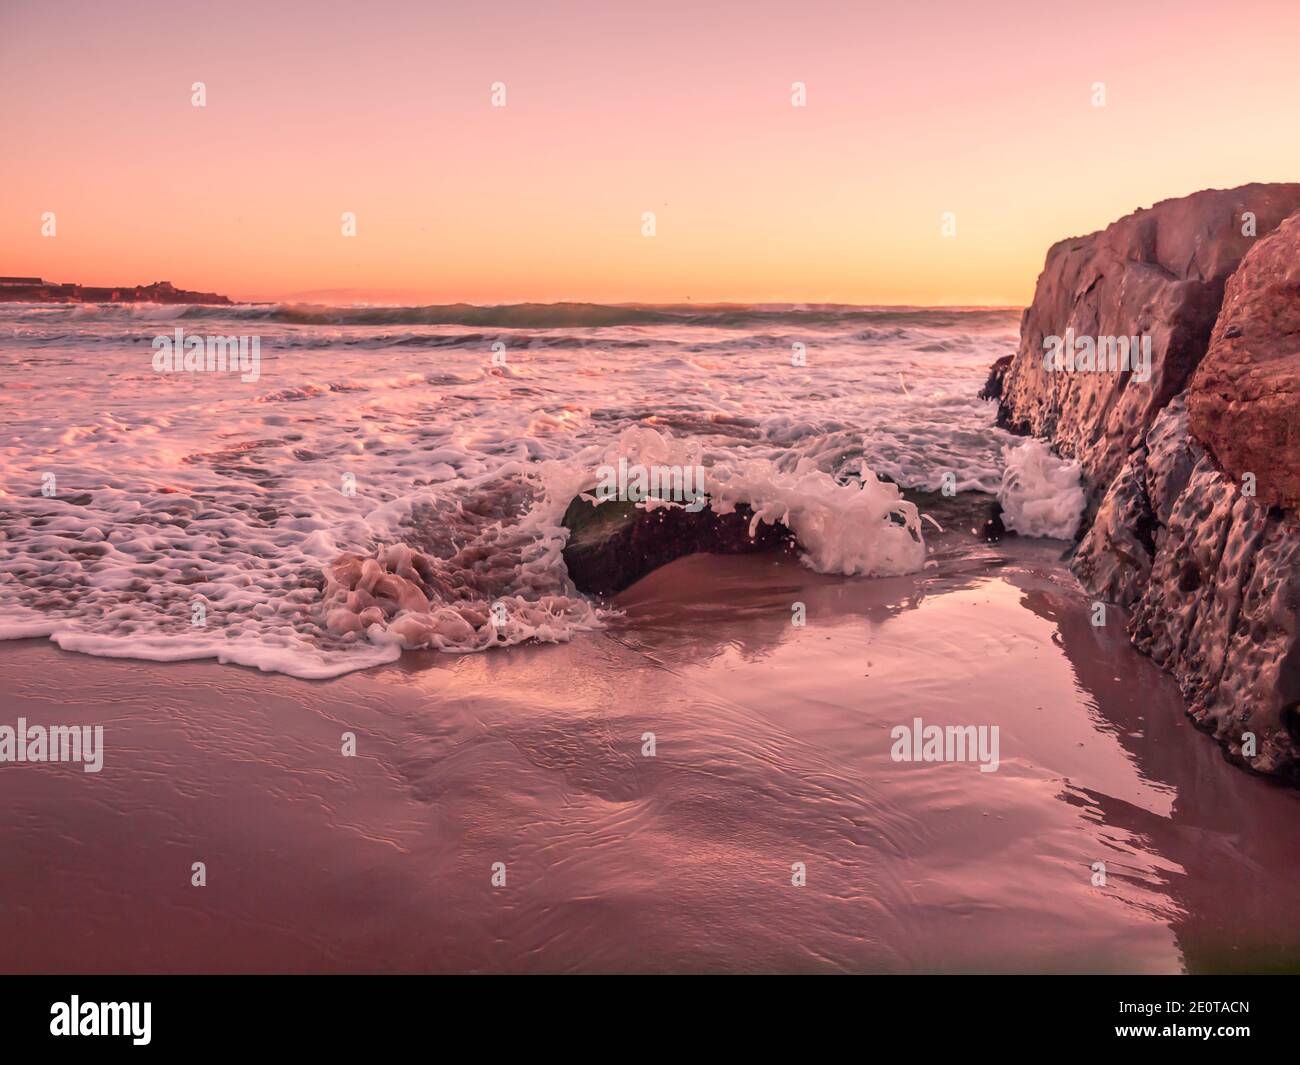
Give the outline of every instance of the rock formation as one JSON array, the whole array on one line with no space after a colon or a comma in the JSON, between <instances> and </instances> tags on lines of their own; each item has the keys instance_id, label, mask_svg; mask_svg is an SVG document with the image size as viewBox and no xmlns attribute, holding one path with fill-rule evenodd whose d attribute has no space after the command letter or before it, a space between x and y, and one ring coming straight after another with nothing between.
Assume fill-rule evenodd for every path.
<instances>
[{"instance_id":1,"label":"rock formation","mask_svg":"<svg viewBox=\"0 0 1300 1065\"><path fill-rule=\"evenodd\" d=\"M1298 185L1253 185L1234 190L1204 192L1139 212L1092 236L1054 245L1024 321L1020 348L1007 373L998 415L1004 424L1048 438L1064 453L1081 457L1096 512L1073 558L1073 569L1091 593L1126 608L1132 642L1178 679L1193 719L1216 736L1233 757L1261 772L1300 779L1300 431L1300 218ZM1130 335L1149 330L1155 341L1152 380L1143 388L1129 373L1064 373L1044 369L1042 338L1073 328L1079 333ZM1239 235L1245 213L1253 213L1256 238Z\"/></svg>"},{"instance_id":2,"label":"rock formation","mask_svg":"<svg viewBox=\"0 0 1300 1065\"><path fill-rule=\"evenodd\" d=\"M1300 504L1300 339L1300 218L1297 214L1283 223L1272 237L1259 243L1231 278L1208 351L1193 380L1188 399L1192 433L1208 446L1221 467L1239 483L1246 473L1254 474L1258 501L1295 510Z\"/></svg>"},{"instance_id":3,"label":"rock formation","mask_svg":"<svg viewBox=\"0 0 1300 1065\"><path fill-rule=\"evenodd\" d=\"M980 399L1001 399L1006 374L1013 360L1014 355L1008 355L1000 358L994 362L984 386L978 394Z\"/></svg>"},{"instance_id":4,"label":"rock formation","mask_svg":"<svg viewBox=\"0 0 1300 1065\"><path fill-rule=\"evenodd\" d=\"M1212 190L1162 202L1121 219L1099 233L1058 242L1049 251L1032 303L1023 316L1020 345L1003 381L998 420L1009 429L1051 439L1062 455L1079 459L1094 505L1144 438L1162 409L1184 389L1207 347L1228 279L1247 252L1300 206L1300 184L1254 184L1231 190ZM1140 384L1131 372L1051 372L1044 368L1045 337L1064 337L1068 329L1081 338L1150 336L1153 355L1151 380Z\"/></svg>"},{"instance_id":5,"label":"rock formation","mask_svg":"<svg viewBox=\"0 0 1300 1065\"><path fill-rule=\"evenodd\" d=\"M676 505L644 509L629 501L609 500L596 505L579 496L570 503L562 522L570 534L562 554L570 577L580 592L610 597L650 572L676 559L693 553L738 554L777 550L793 552L797 547L793 533L783 525L759 522L753 537L748 534L753 515L748 505L738 505L733 513L717 514L707 505L695 512Z\"/></svg>"}]
</instances>

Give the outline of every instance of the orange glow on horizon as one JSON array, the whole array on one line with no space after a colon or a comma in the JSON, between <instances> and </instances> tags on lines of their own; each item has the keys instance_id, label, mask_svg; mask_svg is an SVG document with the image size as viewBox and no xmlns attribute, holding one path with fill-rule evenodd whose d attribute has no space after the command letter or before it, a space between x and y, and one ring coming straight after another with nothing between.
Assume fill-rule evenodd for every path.
<instances>
[{"instance_id":1,"label":"orange glow on horizon","mask_svg":"<svg viewBox=\"0 0 1300 1065\"><path fill-rule=\"evenodd\" d=\"M0 273L102 285L162 281L245 299L337 298L421 302L807 302L1024 305L1050 245L1159 200L1204 188L1300 179L1300 142L1293 135L1300 6L1284 1L1097 3L1072 23L1038 2L871 4L547 4L504 2L444 9L427 3L175 5L149 1L131 5L8 3L0 12ZM191 107L191 84L205 82L208 106ZM342 212L356 212L357 236L341 236ZM807 106L791 106L792 83L807 84ZM507 106L492 107L491 84L505 82ZM41 215L55 212L57 236L41 236ZM656 213L656 236L641 236L643 211ZM1106 107L1093 107L1091 85L1106 82ZM956 214L956 237L941 235L943 212Z\"/></svg>"}]
</instances>

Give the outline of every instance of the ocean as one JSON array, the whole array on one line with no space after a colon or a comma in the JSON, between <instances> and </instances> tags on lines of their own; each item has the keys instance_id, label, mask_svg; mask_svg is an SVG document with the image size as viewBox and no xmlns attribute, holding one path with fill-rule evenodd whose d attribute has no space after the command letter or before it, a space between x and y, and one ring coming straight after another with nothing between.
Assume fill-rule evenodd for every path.
<instances>
[{"instance_id":1,"label":"ocean","mask_svg":"<svg viewBox=\"0 0 1300 1065\"><path fill-rule=\"evenodd\" d=\"M609 609L575 592L562 565L560 517L575 494L592 489L602 464L699 464L718 490L795 526L817 571L876 576L912 571L924 564L920 517L902 531L871 510L890 494L863 488L882 480L932 490L997 492L1008 435L993 426L993 404L976 397L990 364L1016 343L1017 315L1011 311L813 306L627 307L584 305L401 307L82 305L0 304L0 402L4 407L0 638L44 636L70 651L168 661L204 657L318 680L392 660L406 649L479 652L532 640L563 641L604 625ZM185 338L245 337L245 364L184 370L179 354ZM382 611L336 568L369 560L385 574L407 578Z\"/></svg>"}]
</instances>

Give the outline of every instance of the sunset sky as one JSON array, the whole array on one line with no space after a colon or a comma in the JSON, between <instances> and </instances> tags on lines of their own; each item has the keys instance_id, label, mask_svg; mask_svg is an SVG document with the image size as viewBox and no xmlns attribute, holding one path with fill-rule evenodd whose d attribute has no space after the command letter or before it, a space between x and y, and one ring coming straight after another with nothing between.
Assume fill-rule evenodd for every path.
<instances>
[{"instance_id":1,"label":"sunset sky","mask_svg":"<svg viewBox=\"0 0 1300 1065\"><path fill-rule=\"evenodd\" d=\"M1033 0L798 3L441 2L81 2L0 0L0 272L88 284L171 282L246 299L329 298L415 302L602 301L758 301L1018 305L1028 301L1048 245L1163 198L1254 181L1300 180L1300 5L1292 0L1132 0L1064 5ZM357 237L341 236L342 212L356 212ZM41 237L41 214L56 212L57 236ZM807 107L790 105L794 81L807 83ZM207 107L191 106L193 82L206 82ZM642 237L642 212L656 212L657 235ZM505 82L507 106L491 106L491 84ZM957 237L941 236L941 216L956 213ZM1106 107L1091 104L1095 81L1106 83Z\"/></svg>"}]
</instances>

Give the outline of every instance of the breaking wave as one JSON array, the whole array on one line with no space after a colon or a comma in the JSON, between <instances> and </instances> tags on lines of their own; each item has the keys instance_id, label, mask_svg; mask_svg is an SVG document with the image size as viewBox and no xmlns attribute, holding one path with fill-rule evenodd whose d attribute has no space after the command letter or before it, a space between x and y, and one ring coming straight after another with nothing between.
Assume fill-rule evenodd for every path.
<instances>
[{"instance_id":1,"label":"breaking wave","mask_svg":"<svg viewBox=\"0 0 1300 1065\"><path fill-rule=\"evenodd\" d=\"M203 657L317 680L393 660L410 648L469 653L531 641L563 641L607 623L609 607L575 592L563 564L563 511L610 460L704 466L716 510L749 504L757 521L780 521L796 531L806 564L820 572L872 576L915 571L926 559L919 517L892 482L934 489L955 468L963 486L994 492L1002 479L1002 434L991 426L991 408L974 398L989 362L1014 340L1015 317L1004 312L765 308L327 308L8 305L0 308L0 570L0 638L45 637L72 651L167 661ZM262 379L153 373L141 321L205 320L204 331L236 334L262 316ZM494 365L489 348L496 328L513 328L506 362ZM790 364L789 337L808 337L808 366Z\"/></svg>"},{"instance_id":2,"label":"breaking wave","mask_svg":"<svg viewBox=\"0 0 1300 1065\"><path fill-rule=\"evenodd\" d=\"M688 326L731 329L756 329L784 324L807 328L872 326L901 328L910 325L947 329L959 326L1003 331L1011 310L983 308L865 307L825 304L803 305L611 305L584 303L527 303L487 306L460 304L413 306L360 305L338 306L304 303L239 304L231 306L134 303L115 304L9 304L18 309L14 317L47 320L110 319L187 320L215 318L242 321L263 321L305 325L370 326L412 325L520 329L592 328L631 326ZM860 333L865 340L877 334Z\"/></svg>"}]
</instances>

